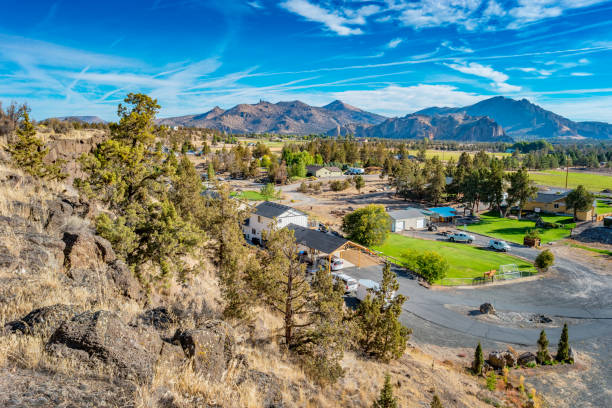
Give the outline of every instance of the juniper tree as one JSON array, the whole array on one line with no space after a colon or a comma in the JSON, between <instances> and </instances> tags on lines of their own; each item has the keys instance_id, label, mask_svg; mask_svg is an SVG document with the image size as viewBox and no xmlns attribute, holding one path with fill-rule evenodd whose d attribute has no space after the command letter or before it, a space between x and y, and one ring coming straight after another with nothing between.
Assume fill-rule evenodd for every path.
<instances>
[{"instance_id":1,"label":"juniper tree","mask_svg":"<svg viewBox=\"0 0 612 408\"><path fill-rule=\"evenodd\" d=\"M539 338L537 343L538 345L538 350L536 355L536 359L539 364L546 364L551 361L551 357L548 350L548 345L549 343L546 335L545 330L542 330Z\"/></svg>"},{"instance_id":2,"label":"juniper tree","mask_svg":"<svg viewBox=\"0 0 612 408\"><path fill-rule=\"evenodd\" d=\"M480 342L479 342L475 350L474 359L472 365L472 370L475 375L480 375L482 372L483 367L484 363L484 360L482 348Z\"/></svg>"},{"instance_id":3,"label":"juniper tree","mask_svg":"<svg viewBox=\"0 0 612 408\"><path fill-rule=\"evenodd\" d=\"M529 175L525 168L522 168L517 171L508 175L508 179L510 183L507 192L508 193L507 202L508 207L512 207L514 205L518 205L519 209L518 216L520 220L522 209L526 203L537 195L537 187L534 186L532 181L529 179Z\"/></svg>"},{"instance_id":4,"label":"juniper tree","mask_svg":"<svg viewBox=\"0 0 612 408\"><path fill-rule=\"evenodd\" d=\"M396 276L390 269L390 264L385 264L383 271L383 277L379 290L372 295L368 295L360 304L357 310L356 317L357 326L359 330L359 344L363 350L376 358L387 362L392 359L401 357L405 349L411 330L403 326L399 320L403 305L406 299L402 294L396 294L399 287Z\"/></svg>"},{"instance_id":5,"label":"juniper tree","mask_svg":"<svg viewBox=\"0 0 612 408\"><path fill-rule=\"evenodd\" d=\"M571 191L567 196L565 200L568 209L573 209L573 214L574 220L577 220L577 211L587 211L593 208L594 195L587 190L583 185L579 185L576 189Z\"/></svg>"},{"instance_id":6,"label":"juniper tree","mask_svg":"<svg viewBox=\"0 0 612 408\"><path fill-rule=\"evenodd\" d=\"M385 379L383 387L380 392L379 398L373 403L373 408L397 408L398 406L396 398L393 395L393 387L390 380L390 376L388 373L385 375Z\"/></svg>"},{"instance_id":7,"label":"juniper tree","mask_svg":"<svg viewBox=\"0 0 612 408\"><path fill-rule=\"evenodd\" d=\"M62 173L61 168L64 163L61 159L51 163L46 163L44 160L49 151L45 146L43 140L36 136L36 130L34 124L30 121L29 114L27 107L23 106L20 113L21 120L15 131L17 137L14 143L10 144L7 149L14 165L32 176L44 178L51 180L60 180L66 178L68 174Z\"/></svg>"},{"instance_id":8,"label":"juniper tree","mask_svg":"<svg viewBox=\"0 0 612 408\"><path fill-rule=\"evenodd\" d=\"M563 327L562 331L558 345L556 357L556 360L560 362L568 362L570 359L569 350L570 346L569 343L568 326L566 322Z\"/></svg>"},{"instance_id":9,"label":"juniper tree","mask_svg":"<svg viewBox=\"0 0 612 408\"><path fill-rule=\"evenodd\" d=\"M184 220L169 195L172 178L175 174L178 163L175 156L164 154L160 146L155 144L155 116L159 108L157 102L146 95L130 93L124 100L126 105L120 104L118 108L119 122L110 125L110 138L96 146L92 153L82 156L80 160L86 179L75 179L75 185L82 194L100 201L113 211L113 217L105 213L96 218L96 226L99 234L108 239L124 258L142 281L148 283L160 279L166 279L174 273L183 274L187 269L182 257L193 252L202 240L202 231L193 224Z\"/></svg>"},{"instance_id":10,"label":"juniper tree","mask_svg":"<svg viewBox=\"0 0 612 408\"><path fill-rule=\"evenodd\" d=\"M209 162L207 172L207 177L209 182L212 182L215 178L215 171L212 162Z\"/></svg>"},{"instance_id":11,"label":"juniper tree","mask_svg":"<svg viewBox=\"0 0 612 408\"><path fill-rule=\"evenodd\" d=\"M360 192L363 187L365 186L365 182L362 176L360 175L353 177L354 185L358 192Z\"/></svg>"}]
</instances>

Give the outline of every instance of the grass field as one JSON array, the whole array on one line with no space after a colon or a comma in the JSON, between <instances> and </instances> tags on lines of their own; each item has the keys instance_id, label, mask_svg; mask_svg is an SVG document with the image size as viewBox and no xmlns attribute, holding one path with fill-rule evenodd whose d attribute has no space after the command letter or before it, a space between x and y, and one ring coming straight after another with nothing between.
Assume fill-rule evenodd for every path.
<instances>
[{"instance_id":1,"label":"grass field","mask_svg":"<svg viewBox=\"0 0 612 408\"><path fill-rule=\"evenodd\" d=\"M429 149L426 152L426 157L431 158L435 156L439 156L440 160L447 161L452 158L456 161L458 160L462 152L463 151L450 151ZM501 152L499 153L488 153L499 157L506 156L510 154ZM409 150L409 154L416 156L419 152L416 150ZM472 156L478 152L467 152Z\"/></svg>"},{"instance_id":2,"label":"grass field","mask_svg":"<svg viewBox=\"0 0 612 408\"><path fill-rule=\"evenodd\" d=\"M574 188L580 185L584 185L589 191L598 192L608 188L612 188L612 176L596 174L592 174L573 172L569 172L567 188ZM562 171L544 171L530 172L530 179L533 180L535 184L556 187L565 187L565 183L566 173Z\"/></svg>"},{"instance_id":3,"label":"grass field","mask_svg":"<svg viewBox=\"0 0 612 408\"><path fill-rule=\"evenodd\" d=\"M412 249L418 251L432 250L444 256L447 260L450 266L447 278L467 278L482 277L484 272L494 269L499 270L499 266L505 264L515 264L521 269L527 269L533 266L528 262L510 255L476 247L467 244L425 240L407 237L399 234L391 233L383 245L372 248L385 254L406 262L407 258L404 255L407 249Z\"/></svg>"},{"instance_id":4,"label":"grass field","mask_svg":"<svg viewBox=\"0 0 612 408\"><path fill-rule=\"evenodd\" d=\"M528 229L535 229L535 222L530 220L521 220L504 218L500 218L492 213L487 213L480 216L481 221L467 226L468 230L477 233L497 238L516 243L522 244L524 236ZM541 230L541 242L545 243L562 239L570 236L570 229L561 228L555 229L545 229ZM542 216L543 221L554 223L569 224L573 223L572 217L562 216Z\"/></svg>"},{"instance_id":5,"label":"grass field","mask_svg":"<svg viewBox=\"0 0 612 408\"><path fill-rule=\"evenodd\" d=\"M254 201L263 201L266 199L260 192L251 190L246 190L248 191L244 191L234 194L239 198Z\"/></svg>"},{"instance_id":6,"label":"grass field","mask_svg":"<svg viewBox=\"0 0 612 408\"><path fill-rule=\"evenodd\" d=\"M596 212L597 214L601 214L612 213L612 205L603 201L597 200Z\"/></svg>"}]
</instances>

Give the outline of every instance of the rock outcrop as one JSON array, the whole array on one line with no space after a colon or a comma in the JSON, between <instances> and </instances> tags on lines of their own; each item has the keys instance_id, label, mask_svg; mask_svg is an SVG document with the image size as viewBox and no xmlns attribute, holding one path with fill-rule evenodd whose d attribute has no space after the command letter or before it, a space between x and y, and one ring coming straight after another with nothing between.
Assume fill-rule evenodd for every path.
<instances>
[{"instance_id":1,"label":"rock outcrop","mask_svg":"<svg viewBox=\"0 0 612 408\"><path fill-rule=\"evenodd\" d=\"M32 311L22 318L18 320L10 322L5 325L5 329L11 332L19 332L23 334L44 336L53 333L62 322L70 319L82 310L78 306L59 304L55 305L39 308Z\"/></svg>"}]
</instances>

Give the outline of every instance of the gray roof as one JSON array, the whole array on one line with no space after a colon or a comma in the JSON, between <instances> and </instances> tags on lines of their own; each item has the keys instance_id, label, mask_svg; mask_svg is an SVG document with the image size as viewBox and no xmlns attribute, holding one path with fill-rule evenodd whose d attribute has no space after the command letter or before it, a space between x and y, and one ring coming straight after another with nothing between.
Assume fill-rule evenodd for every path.
<instances>
[{"instance_id":1,"label":"gray roof","mask_svg":"<svg viewBox=\"0 0 612 408\"><path fill-rule=\"evenodd\" d=\"M317 171L325 166L321 165L307 165L306 168L308 172L313 172Z\"/></svg>"},{"instance_id":2,"label":"gray roof","mask_svg":"<svg viewBox=\"0 0 612 408\"><path fill-rule=\"evenodd\" d=\"M288 206L282 204L266 201L259 204L256 208L254 214L268 218L272 219L278 217L287 211L292 210L296 212L301 215L306 215L306 214L298 210Z\"/></svg>"},{"instance_id":3,"label":"gray roof","mask_svg":"<svg viewBox=\"0 0 612 408\"><path fill-rule=\"evenodd\" d=\"M568 195L570 191L540 191L535 198L531 200L532 202L543 203L551 203L563 199Z\"/></svg>"},{"instance_id":4,"label":"gray roof","mask_svg":"<svg viewBox=\"0 0 612 408\"><path fill-rule=\"evenodd\" d=\"M426 217L423 212L419 209L415 208L408 208L404 210L389 211L388 214L393 220L401 220L417 218L424 218Z\"/></svg>"},{"instance_id":5,"label":"gray roof","mask_svg":"<svg viewBox=\"0 0 612 408\"><path fill-rule=\"evenodd\" d=\"M331 172L341 172L343 171L339 168L335 166L328 166L325 168Z\"/></svg>"},{"instance_id":6,"label":"gray roof","mask_svg":"<svg viewBox=\"0 0 612 408\"><path fill-rule=\"evenodd\" d=\"M287 228L294 231L296 242L310 248L329 254L336 250L349 241L345 239L331 234L322 232L318 230L307 228L293 224L289 224Z\"/></svg>"}]
</instances>

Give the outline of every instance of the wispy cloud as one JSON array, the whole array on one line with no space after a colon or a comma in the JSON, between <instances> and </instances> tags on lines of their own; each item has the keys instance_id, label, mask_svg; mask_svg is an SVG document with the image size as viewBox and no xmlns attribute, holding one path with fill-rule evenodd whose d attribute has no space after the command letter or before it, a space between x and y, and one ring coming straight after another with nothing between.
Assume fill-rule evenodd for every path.
<instances>
[{"instance_id":1,"label":"wispy cloud","mask_svg":"<svg viewBox=\"0 0 612 408\"><path fill-rule=\"evenodd\" d=\"M365 18L373 13L375 9L369 6L363 8L356 11L350 10L352 15L351 18L337 11L333 11L315 4L313 4L306 0L288 0L280 4L280 6L293 13L297 14L310 21L321 23L329 29L339 35L344 36L359 34L363 33L362 29L352 27L352 26L365 24Z\"/></svg>"},{"instance_id":2,"label":"wispy cloud","mask_svg":"<svg viewBox=\"0 0 612 408\"><path fill-rule=\"evenodd\" d=\"M474 50L468 47L459 45L454 45L449 41L444 41L440 44L444 47L452 51L460 52L465 53L472 53L475 51Z\"/></svg>"},{"instance_id":3,"label":"wispy cloud","mask_svg":"<svg viewBox=\"0 0 612 408\"><path fill-rule=\"evenodd\" d=\"M467 64L444 64L450 68L463 73L477 76L491 80L495 89L502 93L517 92L521 90L521 87L506 83L509 78L506 74L495 70L490 66L482 65L478 63L472 62Z\"/></svg>"},{"instance_id":4,"label":"wispy cloud","mask_svg":"<svg viewBox=\"0 0 612 408\"><path fill-rule=\"evenodd\" d=\"M392 49L396 48L397 46L403 42L403 39L399 38L395 38L388 42L386 46L387 48Z\"/></svg>"},{"instance_id":5,"label":"wispy cloud","mask_svg":"<svg viewBox=\"0 0 612 408\"><path fill-rule=\"evenodd\" d=\"M570 73L571 76L584 77L590 76L594 75L592 73L584 72L574 72Z\"/></svg>"}]
</instances>

